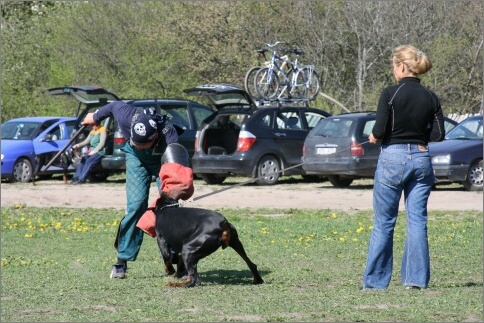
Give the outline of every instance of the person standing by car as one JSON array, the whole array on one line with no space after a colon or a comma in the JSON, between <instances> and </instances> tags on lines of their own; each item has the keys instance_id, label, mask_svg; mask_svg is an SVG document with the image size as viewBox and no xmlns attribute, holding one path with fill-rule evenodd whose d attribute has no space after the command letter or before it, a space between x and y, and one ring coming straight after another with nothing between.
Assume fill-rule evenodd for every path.
<instances>
[{"instance_id":1,"label":"person standing by car","mask_svg":"<svg viewBox=\"0 0 484 323\"><path fill-rule=\"evenodd\" d=\"M407 232L401 266L401 282L407 288L427 288L430 280L430 264L427 228L427 204L434 181L434 175L427 145L429 141L442 141L445 134L442 109L438 97L420 83L418 76L431 69L432 63L424 53L411 45L403 45L394 49L392 53L393 74L398 84L383 89L378 104L375 124L368 140L374 144L381 142L381 149L375 174L373 197L374 221L369 243L366 267L364 272L362 289L386 289L390 282L393 265L393 234L398 212L399 202L403 191L405 200L405 210L407 218Z\"/></svg>"},{"instance_id":2,"label":"person standing by car","mask_svg":"<svg viewBox=\"0 0 484 323\"><path fill-rule=\"evenodd\" d=\"M111 278L125 278L127 273L127 261L135 261L139 252L143 239L144 231L153 236L149 231L154 228L154 220L151 228L141 228L137 226L140 219L146 211L147 207L152 176L157 176L156 182L161 192L176 200L181 199L187 200L193 193L193 174L188 164L188 154L183 146L177 144L178 138L177 130L167 117L127 104L122 101L115 101L104 106L94 113L88 113L82 122L83 125L91 125L99 122L109 116L113 116L117 121L123 135L127 141L126 145L122 148L126 155L126 192L127 202L125 214L119 225L114 245L117 252L117 261L114 265L110 274Z\"/></svg>"},{"instance_id":3,"label":"person standing by car","mask_svg":"<svg viewBox=\"0 0 484 323\"><path fill-rule=\"evenodd\" d=\"M104 150L107 136L107 132L106 128L102 126L98 123L95 123L91 131L84 141L81 142L72 146L72 149L76 149L84 147L88 145L90 146L89 151L87 155L82 157L76 169L76 171L70 183L71 184L83 184L86 182L90 172L94 167L100 163L105 154Z\"/></svg>"}]
</instances>

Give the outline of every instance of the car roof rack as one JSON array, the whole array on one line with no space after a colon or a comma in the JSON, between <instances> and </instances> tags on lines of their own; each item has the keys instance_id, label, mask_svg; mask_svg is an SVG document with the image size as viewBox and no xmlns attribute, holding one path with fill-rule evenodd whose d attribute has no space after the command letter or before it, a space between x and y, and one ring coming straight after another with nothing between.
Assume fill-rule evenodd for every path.
<instances>
[{"instance_id":1,"label":"car roof rack","mask_svg":"<svg viewBox=\"0 0 484 323\"><path fill-rule=\"evenodd\" d=\"M271 100L266 100L253 98L254 102L256 102L257 106L261 107L271 105L269 106L273 106L276 105L280 107L284 104L291 104L300 105L304 107L309 107L309 99L295 98L275 98Z\"/></svg>"}]
</instances>

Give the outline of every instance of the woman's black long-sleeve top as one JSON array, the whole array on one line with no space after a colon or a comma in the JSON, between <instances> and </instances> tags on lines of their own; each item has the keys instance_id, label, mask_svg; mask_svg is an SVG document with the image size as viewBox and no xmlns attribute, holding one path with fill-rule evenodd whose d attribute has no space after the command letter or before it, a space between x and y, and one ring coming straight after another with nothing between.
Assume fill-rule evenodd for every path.
<instances>
[{"instance_id":1,"label":"woman's black long-sleeve top","mask_svg":"<svg viewBox=\"0 0 484 323\"><path fill-rule=\"evenodd\" d=\"M382 144L411 143L427 145L429 141L443 141L445 134L443 115L439 99L435 94L420 83L420 79L413 77L405 77L397 84L386 88L382 91L377 108L376 121L372 132L374 137L382 140Z\"/></svg>"}]
</instances>

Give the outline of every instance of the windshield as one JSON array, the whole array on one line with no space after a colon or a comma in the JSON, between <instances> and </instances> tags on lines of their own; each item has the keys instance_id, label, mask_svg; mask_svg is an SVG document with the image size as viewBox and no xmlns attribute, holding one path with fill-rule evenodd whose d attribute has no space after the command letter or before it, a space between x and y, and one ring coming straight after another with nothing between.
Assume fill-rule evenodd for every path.
<instances>
[{"instance_id":1,"label":"windshield","mask_svg":"<svg viewBox=\"0 0 484 323\"><path fill-rule=\"evenodd\" d=\"M454 128L446 135L445 139L483 139L483 126L481 118L474 118L468 119L463 121Z\"/></svg>"},{"instance_id":2,"label":"windshield","mask_svg":"<svg viewBox=\"0 0 484 323\"><path fill-rule=\"evenodd\" d=\"M27 122L23 121L21 122L11 121L5 123L1 125L1 139L27 140L31 140L37 135L42 124L41 122Z\"/></svg>"}]
</instances>

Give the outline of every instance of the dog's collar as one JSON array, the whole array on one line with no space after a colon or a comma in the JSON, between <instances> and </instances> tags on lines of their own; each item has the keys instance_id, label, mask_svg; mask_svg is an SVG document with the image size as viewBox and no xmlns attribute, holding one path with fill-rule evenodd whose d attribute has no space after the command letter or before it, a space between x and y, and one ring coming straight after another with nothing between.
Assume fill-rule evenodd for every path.
<instances>
[{"instance_id":1,"label":"dog's collar","mask_svg":"<svg viewBox=\"0 0 484 323\"><path fill-rule=\"evenodd\" d=\"M177 203L169 204L165 205L159 208L155 207L150 207L145 210L149 211L156 211L161 210L167 208L171 208L180 207L181 204L179 202L175 202Z\"/></svg>"}]
</instances>

